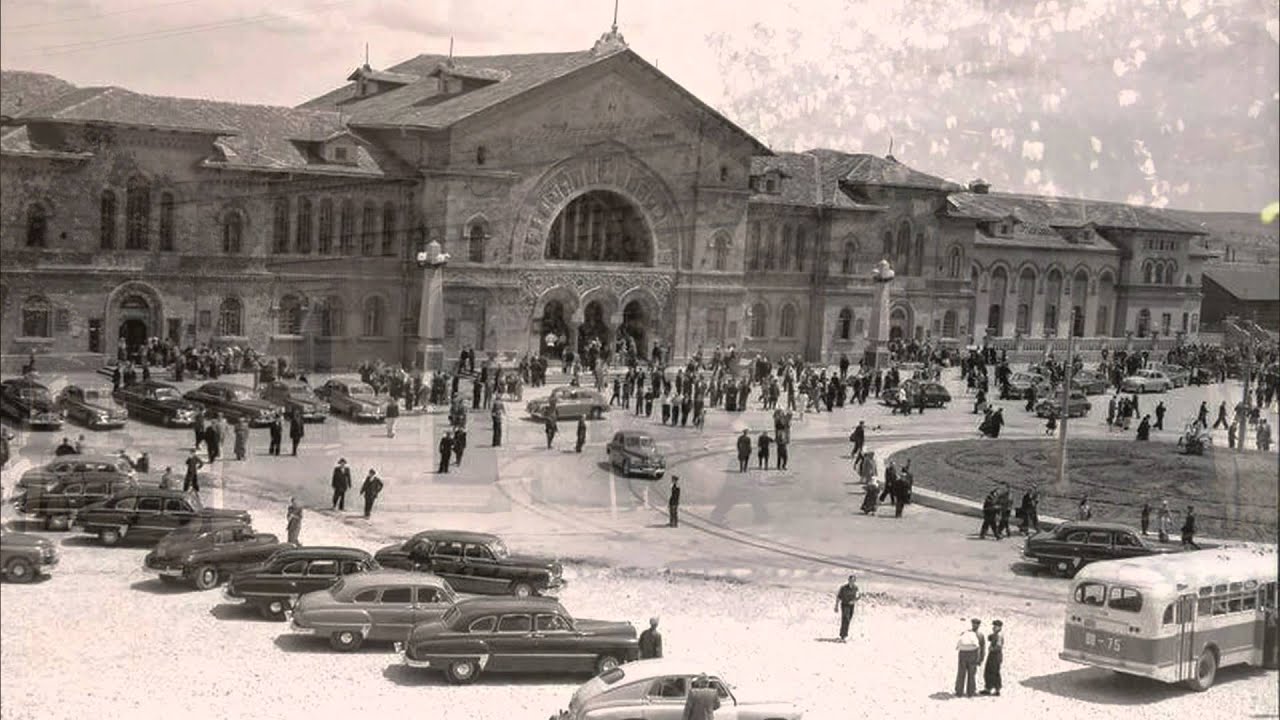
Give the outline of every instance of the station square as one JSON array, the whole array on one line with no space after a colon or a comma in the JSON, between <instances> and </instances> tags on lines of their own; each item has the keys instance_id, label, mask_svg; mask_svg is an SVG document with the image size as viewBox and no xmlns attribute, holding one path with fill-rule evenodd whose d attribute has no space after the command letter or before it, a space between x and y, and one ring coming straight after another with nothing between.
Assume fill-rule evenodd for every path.
<instances>
[{"instance_id":1,"label":"station square","mask_svg":"<svg viewBox=\"0 0 1280 720\"><path fill-rule=\"evenodd\" d=\"M1216 232L1169 210L1120 203L1002 192L979 178L957 184L887 155L841 150L774 151L648 63L613 27L588 50L527 55L420 55L379 70L363 64L325 94L290 108L146 95L117 87L76 87L50 76L4 70L0 361L5 377L42 384L65 414L67 387L98 388L130 411L124 427L95 431L70 418L53 432L31 428L32 394L6 405L5 501L25 474L77 456L54 454L65 441L85 458L123 454L144 486L171 470L175 488L195 456L203 506L249 510L255 531L283 542L299 507L301 547L391 548L426 530L495 535L514 557L554 558L568 584L547 591L576 617L660 623L668 658L732 684L731 708L749 718L754 697L779 700L776 718L919 714L967 717L980 709L950 701L955 639L973 618L1001 619L1009 638L1003 696L1014 709L1131 717L1134 711L1275 714L1275 576L1251 579L1259 641L1243 667L1223 667L1207 693L1060 659L1072 580L1023 556L1027 536L980 537L988 506L1036 492L1044 534L1071 521L1137 537L1155 553L1275 552L1277 346L1269 294L1247 307L1215 247ZM78 525L59 533L6 501L5 529L51 540L59 558L33 585L3 585L4 717L67 717L107 709L118 715L325 717L414 705L443 718L556 717L588 678L484 674L472 687L411 666L391 644L370 642L347 656L222 595L158 577L143 547ZM220 458L189 429L146 420L118 391L151 382L189 394L217 382L248 394L194 405L216 424ZM329 416L304 424L291 454L291 418L245 429L238 460L235 417L272 384L305 383ZM1057 420L1070 357L1103 380L1083 417ZM139 690L136 678L161 663L201 671L178 697ZM862 594L847 643L836 642L835 591L853 574ZM644 440L663 460L658 478L623 474L626 436ZM882 497L889 461L912 478L902 517ZM441 439L462 427L468 450L441 464ZM1179 543L1187 508L1195 505L1201 551ZM340 459L354 481L339 510L332 479ZM1242 589L1204 599L1245 614ZM1174 505L1171 538L1156 540L1162 502ZM946 392L941 408L914 407L926 385ZM361 494L372 472L382 489L366 518ZM1161 405L1162 428L1137 441L1137 427ZM1194 683L1208 646L1175 669ZM997 438L978 430L993 409L1005 422ZM121 639L90 660L82 642ZM675 477L681 488L678 525L670 501ZM1153 511L1151 533L1139 533L1144 504ZM1189 439L1209 443L1200 455L1183 452ZM1157 384L1128 390L1147 371ZM1121 397L1138 405L1123 421Z\"/></svg>"}]
</instances>

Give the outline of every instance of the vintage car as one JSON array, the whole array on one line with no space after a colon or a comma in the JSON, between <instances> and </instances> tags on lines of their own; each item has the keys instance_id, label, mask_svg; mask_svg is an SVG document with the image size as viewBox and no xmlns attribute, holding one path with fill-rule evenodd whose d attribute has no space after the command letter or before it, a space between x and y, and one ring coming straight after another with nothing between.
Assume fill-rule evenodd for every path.
<instances>
[{"instance_id":1,"label":"vintage car","mask_svg":"<svg viewBox=\"0 0 1280 720\"><path fill-rule=\"evenodd\" d=\"M1161 371L1148 369L1140 369L1133 375L1126 377L1121 384L1121 390L1125 392L1141 393L1156 392L1165 392L1173 387L1172 382Z\"/></svg>"},{"instance_id":2,"label":"vintage car","mask_svg":"<svg viewBox=\"0 0 1280 720\"><path fill-rule=\"evenodd\" d=\"M345 416L354 421L384 422L388 399L384 396L378 396L370 385L356 381L349 381L331 378L315 391L317 396L328 402L332 413Z\"/></svg>"},{"instance_id":3,"label":"vintage car","mask_svg":"<svg viewBox=\"0 0 1280 720\"><path fill-rule=\"evenodd\" d=\"M525 597L565 586L560 563L546 558L511 554L501 539L493 535L468 531L428 530L417 534L405 542L380 548L373 557L382 567L429 572L444 578L456 591L481 594L508 594Z\"/></svg>"},{"instance_id":4,"label":"vintage car","mask_svg":"<svg viewBox=\"0 0 1280 720\"><path fill-rule=\"evenodd\" d=\"M223 591L224 597L231 600L241 600L257 609L265 620L284 620L300 595L330 588L338 579L379 568L372 556L364 550L340 547L308 546L278 551L262 564L235 573L228 579Z\"/></svg>"},{"instance_id":5,"label":"vintage car","mask_svg":"<svg viewBox=\"0 0 1280 720\"><path fill-rule=\"evenodd\" d=\"M950 393L942 384L931 381L920 381L909 378L897 387L883 390L880 399L883 404L892 407L897 407L906 402L912 407L916 407L918 394L923 393L925 406L933 408L941 408L951 401Z\"/></svg>"},{"instance_id":6,"label":"vintage car","mask_svg":"<svg viewBox=\"0 0 1280 720\"><path fill-rule=\"evenodd\" d=\"M72 516L82 508L113 496L120 491L137 486L133 476L120 473L117 468L102 462L77 459L70 462L69 471L54 479L31 483L15 500L15 507L19 512L32 515L43 522L46 529L59 530L69 529ZM57 462L52 467L64 468L64 462Z\"/></svg>"},{"instance_id":7,"label":"vintage car","mask_svg":"<svg viewBox=\"0 0 1280 720\"><path fill-rule=\"evenodd\" d=\"M616 433L606 446L606 455L612 467L620 470L623 475L641 474L660 479L665 474L665 457L658 449L653 439L649 434L636 431L621 431Z\"/></svg>"},{"instance_id":8,"label":"vintage car","mask_svg":"<svg viewBox=\"0 0 1280 720\"><path fill-rule=\"evenodd\" d=\"M549 398L545 400L533 400L527 404L527 411L532 418L543 419L550 417L556 421L567 420L575 420L581 417L600 419L609 409L609 404L603 395L593 389L577 387L558 387L553 390Z\"/></svg>"},{"instance_id":9,"label":"vintage car","mask_svg":"<svg viewBox=\"0 0 1280 720\"><path fill-rule=\"evenodd\" d=\"M55 483L75 481L102 480L136 480L136 473L127 460L115 455L97 454L62 455L51 462L26 470L16 484L18 491L25 492L37 487L42 487L46 490L51 489Z\"/></svg>"},{"instance_id":10,"label":"vintage car","mask_svg":"<svg viewBox=\"0 0 1280 720\"><path fill-rule=\"evenodd\" d=\"M175 529L193 523L206 524L235 519L245 524L251 524L251 516L247 511L205 507L197 494L151 487L138 487L121 491L109 499L86 506L73 515L72 525L85 533L98 535L102 544L109 546L116 545L125 539L138 542L155 542Z\"/></svg>"},{"instance_id":11,"label":"vintage car","mask_svg":"<svg viewBox=\"0 0 1280 720\"><path fill-rule=\"evenodd\" d=\"M281 415L279 407L274 403L258 398L250 387L224 382L208 382L195 389L188 392L183 396L186 400L201 405L208 416L216 415L234 424L243 419L252 427L260 427L268 425Z\"/></svg>"},{"instance_id":12,"label":"vintage car","mask_svg":"<svg viewBox=\"0 0 1280 720\"><path fill-rule=\"evenodd\" d=\"M1034 409L1037 417L1046 418L1051 417L1061 417L1062 389L1055 389L1055 391L1037 402ZM1068 401L1068 418L1084 417L1091 411L1091 403L1083 392L1073 388Z\"/></svg>"},{"instance_id":13,"label":"vintage car","mask_svg":"<svg viewBox=\"0 0 1280 720\"><path fill-rule=\"evenodd\" d=\"M292 543L282 543L276 535L256 532L251 526L237 520L189 524L175 529L160 539L155 548L144 557L144 569L158 574L163 582L187 582L200 591L213 588L235 571L259 564L278 551L295 547Z\"/></svg>"},{"instance_id":14,"label":"vintage car","mask_svg":"<svg viewBox=\"0 0 1280 720\"><path fill-rule=\"evenodd\" d=\"M115 401L109 385L78 385L72 384L63 388L56 396L56 404L66 419L94 430L114 429L124 427L128 418L128 412L126 408Z\"/></svg>"},{"instance_id":15,"label":"vintage car","mask_svg":"<svg viewBox=\"0 0 1280 720\"><path fill-rule=\"evenodd\" d=\"M342 651L355 651L367 641L402 641L417 623L437 619L456 602L457 596L447 581L433 575L395 570L379 569L339 578L330 588L307 593L298 599L291 613L293 632L327 637L332 648Z\"/></svg>"},{"instance_id":16,"label":"vintage car","mask_svg":"<svg viewBox=\"0 0 1280 720\"><path fill-rule=\"evenodd\" d=\"M1170 552L1169 548L1149 544L1137 530L1121 524L1086 521L1065 522L1050 531L1035 534L1025 541L1022 556L1064 577L1071 577L1081 568L1090 563L1099 561L1135 557Z\"/></svg>"},{"instance_id":17,"label":"vintage car","mask_svg":"<svg viewBox=\"0 0 1280 720\"><path fill-rule=\"evenodd\" d=\"M113 393L114 399L126 408L130 417L169 427L190 427L203 412L202 407L183 398L176 388L164 383L153 381L145 381L121 387Z\"/></svg>"},{"instance_id":18,"label":"vintage car","mask_svg":"<svg viewBox=\"0 0 1280 720\"><path fill-rule=\"evenodd\" d=\"M1182 365L1171 363L1156 364L1153 368L1163 373L1170 382L1173 388L1179 388L1188 385L1190 378L1190 371Z\"/></svg>"},{"instance_id":19,"label":"vintage car","mask_svg":"<svg viewBox=\"0 0 1280 720\"><path fill-rule=\"evenodd\" d=\"M31 582L48 568L58 563L59 559L57 549L51 540L34 534L12 531L0 523L0 569L7 580L17 583Z\"/></svg>"},{"instance_id":20,"label":"vintage car","mask_svg":"<svg viewBox=\"0 0 1280 720\"><path fill-rule=\"evenodd\" d=\"M1034 387L1038 398L1050 389L1050 384L1047 378L1039 374L1027 372L1015 372L1010 378L1007 391L1003 396L1007 399L1024 399L1029 389Z\"/></svg>"},{"instance_id":21,"label":"vintage car","mask_svg":"<svg viewBox=\"0 0 1280 720\"><path fill-rule=\"evenodd\" d=\"M45 386L27 378L15 378L0 382L0 415L33 429L60 429L65 419Z\"/></svg>"},{"instance_id":22,"label":"vintage car","mask_svg":"<svg viewBox=\"0 0 1280 720\"><path fill-rule=\"evenodd\" d=\"M397 647L405 665L415 668L441 670L452 683L473 683L482 672L529 672L559 674L595 674L608 672L627 662L638 659L639 654L636 628L628 621L575 620L554 598L472 598L458 602L438 619L417 623Z\"/></svg>"},{"instance_id":23,"label":"vintage car","mask_svg":"<svg viewBox=\"0 0 1280 720\"><path fill-rule=\"evenodd\" d=\"M1074 374L1072 378L1072 387L1080 389L1085 395L1092 395L1105 394L1110 387L1110 383L1107 378L1094 371L1090 370L1081 369Z\"/></svg>"},{"instance_id":24,"label":"vintage car","mask_svg":"<svg viewBox=\"0 0 1280 720\"><path fill-rule=\"evenodd\" d=\"M704 674L717 692L722 713L736 720L801 720L804 712L792 702L739 697L719 673L709 671L693 662L680 659L653 659L629 663L600 674L577 689L571 698L568 709L558 714L554 720L620 720L634 718L661 720L681 720L690 684Z\"/></svg>"},{"instance_id":25,"label":"vintage car","mask_svg":"<svg viewBox=\"0 0 1280 720\"><path fill-rule=\"evenodd\" d=\"M328 418L329 405L318 397L309 385L299 380L287 379L289 380L276 380L263 384L259 391L260 397L280 408L284 417L295 412L300 412L304 422L323 422Z\"/></svg>"}]
</instances>

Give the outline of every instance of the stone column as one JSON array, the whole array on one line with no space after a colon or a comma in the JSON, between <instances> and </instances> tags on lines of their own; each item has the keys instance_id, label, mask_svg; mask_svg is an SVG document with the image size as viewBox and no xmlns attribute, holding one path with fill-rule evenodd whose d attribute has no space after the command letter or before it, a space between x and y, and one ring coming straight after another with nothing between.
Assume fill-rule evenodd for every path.
<instances>
[{"instance_id":1,"label":"stone column","mask_svg":"<svg viewBox=\"0 0 1280 720\"><path fill-rule=\"evenodd\" d=\"M584 313L582 308L577 308L572 314L568 322L568 333L567 348L573 351L576 357L580 362L581 354L579 343L580 329L585 320Z\"/></svg>"},{"instance_id":2,"label":"stone column","mask_svg":"<svg viewBox=\"0 0 1280 720\"><path fill-rule=\"evenodd\" d=\"M418 264L423 270L421 298L418 320L418 346L416 354L417 365L425 371L434 373L445 369L444 340L443 269L448 260L448 255L444 254L438 241L432 240L418 257Z\"/></svg>"},{"instance_id":3,"label":"stone column","mask_svg":"<svg viewBox=\"0 0 1280 720\"><path fill-rule=\"evenodd\" d=\"M890 327L890 289L895 273L887 260L882 260L871 273L874 286L865 359L877 370L886 367L889 361L888 343Z\"/></svg>"},{"instance_id":4,"label":"stone column","mask_svg":"<svg viewBox=\"0 0 1280 720\"><path fill-rule=\"evenodd\" d=\"M616 358L616 343L622 334L621 332L624 320L623 312L619 311L611 315L608 325L608 329L607 350L611 357Z\"/></svg>"}]
</instances>

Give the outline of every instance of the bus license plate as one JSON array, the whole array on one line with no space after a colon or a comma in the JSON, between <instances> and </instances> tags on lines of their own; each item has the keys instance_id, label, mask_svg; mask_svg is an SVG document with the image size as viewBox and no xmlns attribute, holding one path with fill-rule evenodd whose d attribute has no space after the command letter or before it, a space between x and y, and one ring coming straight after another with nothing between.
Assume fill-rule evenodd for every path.
<instances>
[{"instance_id":1,"label":"bus license plate","mask_svg":"<svg viewBox=\"0 0 1280 720\"><path fill-rule=\"evenodd\" d=\"M1121 653L1123 646L1122 638L1094 632L1084 632L1084 644L1086 649L1091 650L1105 652L1116 655Z\"/></svg>"}]
</instances>

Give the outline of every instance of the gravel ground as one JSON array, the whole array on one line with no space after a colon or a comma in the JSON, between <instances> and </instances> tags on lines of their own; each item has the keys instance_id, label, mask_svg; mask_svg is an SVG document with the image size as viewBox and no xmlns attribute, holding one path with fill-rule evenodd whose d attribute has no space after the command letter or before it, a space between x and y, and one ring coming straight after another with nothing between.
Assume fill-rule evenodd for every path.
<instances>
[{"instance_id":1,"label":"gravel ground","mask_svg":"<svg viewBox=\"0 0 1280 720\"><path fill-rule=\"evenodd\" d=\"M1206 694L1061 662L1056 655L1061 635L1061 607L952 606L944 596L932 602L873 594L861 605L849 645L830 643L837 624L830 596L805 590L571 565L563 603L575 616L630 620L641 625L649 615L661 615L668 655L698 659L737 687L741 696L793 699L803 705L809 718L900 717L972 718L978 712L1004 712L1013 717L1064 717L1084 709L1089 718L1261 717L1277 715L1276 674L1249 669L1223 670L1219 686ZM326 643L290 635L284 624L266 622L213 591L204 593L169 588L140 568L145 549L100 547L75 535L63 535L63 559L51 579L29 586L5 584L0 591L0 656L4 694L0 718L47 720L70 718L348 718L413 707L420 717L467 720L545 718L563 707L581 678L488 677L469 687L449 687L439 676L402 668L390 647L371 646L349 657L330 651ZM1006 621L1005 697L962 700L949 697L954 670L953 641L970 616ZM303 539L314 544L348 544L373 549L380 540L361 527L311 513L305 520ZM280 508L232 495L226 503L271 518Z\"/></svg>"}]
</instances>

